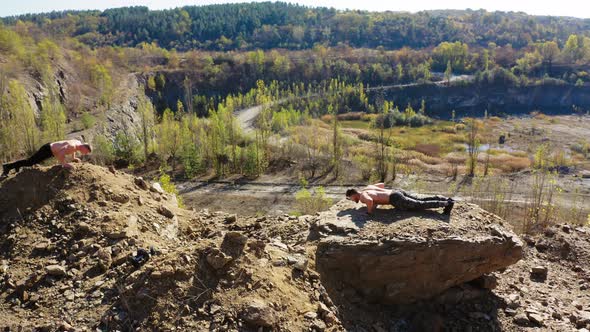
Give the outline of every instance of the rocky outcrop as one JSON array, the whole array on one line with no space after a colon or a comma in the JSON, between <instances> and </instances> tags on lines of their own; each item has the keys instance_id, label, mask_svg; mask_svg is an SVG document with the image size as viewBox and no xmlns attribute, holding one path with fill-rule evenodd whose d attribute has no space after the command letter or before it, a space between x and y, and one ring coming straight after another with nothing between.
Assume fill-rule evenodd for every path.
<instances>
[{"instance_id":1,"label":"rocky outcrop","mask_svg":"<svg viewBox=\"0 0 590 332\"><path fill-rule=\"evenodd\" d=\"M404 213L394 210L381 210L370 218L365 215L365 207L357 208L352 202L342 202L320 216L316 228L322 238L319 242L316 254L316 264L321 275L333 288L343 290L352 287L370 301L390 304L407 303L432 297L451 287L473 280L483 275L506 267L518 261L523 255L522 243L516 235L502 226L502 220L472 204L458 203L450 219L436 211L420 213Z\"/></svg>"},{"instance_id":2,"label":"rocky outcrop","mask_svg":"<svg viewBox=\"0 0 590 332\"><path fill-rule=\"evenodd\" d=\"M410 104L418 108L423 100L427 106L427 115L439 118L450 119L453 109L457 117L468 116L483 116L485 111L490 115L503 115L526 114L538 110L548 114L571 114L573 104L583 109L590 107L590 91L587 87L568 84L547 84L519 87L506 84L455 84L450 87L433 84L419 85L387 90L385 91L387 99L394 99L398 105L405 105Z\"/></svg>"}]
</instances>

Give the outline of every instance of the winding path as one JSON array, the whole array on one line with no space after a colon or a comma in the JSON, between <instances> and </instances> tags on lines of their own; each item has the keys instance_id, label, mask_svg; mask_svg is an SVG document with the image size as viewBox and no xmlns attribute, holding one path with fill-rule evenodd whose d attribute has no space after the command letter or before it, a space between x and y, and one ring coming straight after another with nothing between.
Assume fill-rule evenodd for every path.
<instances>
[{"instance_id":1,"label":"winding path","mask_svg":"<svg viewBox=\"0 0 590 332\"><path fill-rule=\"evenodd\" d=\"M265 108L274 106L296 98L300 98L302 99L315 97L319 94L312 94L303 96L290 98L286 98L265 104L253 106L236 111L234 113L239 122L242 129L245 133L251 133L254 129L254 123L256 118ZM407 83L409 84L386 85L366 88L366 91L370 91L385 90L430 84L432 83ZM472 75L458 75L451 77L450 82L470 81L475 77ZM444 86L448 83L444 79L443 81L433 82L439 86Z\"/></svg>"}]
</instances>

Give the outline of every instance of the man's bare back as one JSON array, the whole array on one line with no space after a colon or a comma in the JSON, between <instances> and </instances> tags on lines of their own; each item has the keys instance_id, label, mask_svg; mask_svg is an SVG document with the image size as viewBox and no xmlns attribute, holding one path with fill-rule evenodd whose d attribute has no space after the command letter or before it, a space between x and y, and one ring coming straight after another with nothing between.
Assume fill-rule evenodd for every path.
<instances>
[{"instance_id":1,"label":"man's bare back","mask_svg":"<svg viewBox=\"0 0 590 332\"><path fill-rule=\"evenodd\" d=\"M64 140L51 143L50 145L53 156L58 160L63 167L68 168L72 168L71 164L70 164L65 161L67 156L71 155L72 159L72 162L81 162L76 156L76 152L78 152L84 144L78 140Z\"/></svg>"}]
</instances>

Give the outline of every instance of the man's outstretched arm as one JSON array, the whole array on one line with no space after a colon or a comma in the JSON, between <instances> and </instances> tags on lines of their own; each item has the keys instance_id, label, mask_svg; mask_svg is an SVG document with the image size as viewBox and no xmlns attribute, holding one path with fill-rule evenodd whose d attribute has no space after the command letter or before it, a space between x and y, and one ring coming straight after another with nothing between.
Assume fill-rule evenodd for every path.
<instances>
[{"instance_id":1,"label":"man's outstretched arm","mask_svg":"<svg viewBox=\"0 0 590 332\"><path fill-rule=\"evenodd\" d=\"M383 183L377 183L373 185L373 186L383 189L385 188L385 184Z\"/></svg>"},{"instance_id":2,"label":"man's outstretched arm","mask_svg":"<svg viewBox=\"0 0 590 332\"><path fill-rule=\"evenodd\" d=\"M374 203L373 199L366 193L362 193L360 197L360 201L365 204L367 205L367 212L368 214L372 214L374 210L376 205Z\"/></svg>"},{"instance_id":3,"label":"man's outstretched arm","mask_svg":"<svg viewBox=\"0 0 590 332\"><path fill-rule=\"evenodd\" d=\"M65 161L66 155L66 154L61 151L60 151L55 154L55 157L64 168L72 168L72 165L68 163Z\"/></svg>"},{"instance_id":4,"label":"man's outstretched arm","mask_svg":"<svg viewBox=\"0 0 590 332\"><path fill-rule=\"evenodd\" d=\"M71 154L72 158L72 162L78 162L82 161L80 159L76 157L76 151L75 151Z\"/></svg>"}]
</instances>

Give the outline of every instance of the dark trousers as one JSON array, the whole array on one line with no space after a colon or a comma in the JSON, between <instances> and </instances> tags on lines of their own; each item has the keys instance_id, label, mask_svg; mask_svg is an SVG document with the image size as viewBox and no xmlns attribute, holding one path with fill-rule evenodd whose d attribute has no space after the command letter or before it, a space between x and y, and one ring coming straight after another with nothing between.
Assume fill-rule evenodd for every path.
<instances>
[{"instance_id":1,"label":"dark trousers","mask_svg":"<svg viewBox=\"0 0 590 332\"><path fill-rule=\"evenodd\" d=\"M419 197L412 195L402 190L396 190L391 193L389 198L390 204L394 206L403 210L420 210L434 208L446 207L449 203L448 198L441 196L435 196L419 198Z\"/></svg>"},{"instance_id":2,"label":"dark trousers","mask_svg":"<svg viewBox=\"0 0 590 332\"><path fill-rule=\"evenodd\" d=\"M53 157L53 152L52 154L50 143L46 143L48 144L43 145L39 150L30 157L26 159L19 160L12 163L4 164L3 167L3 176L7 175L14 168L18 173L21 167L29 167L34 165L39 164L48 159Z\"/></svg>"}]
</instances>

